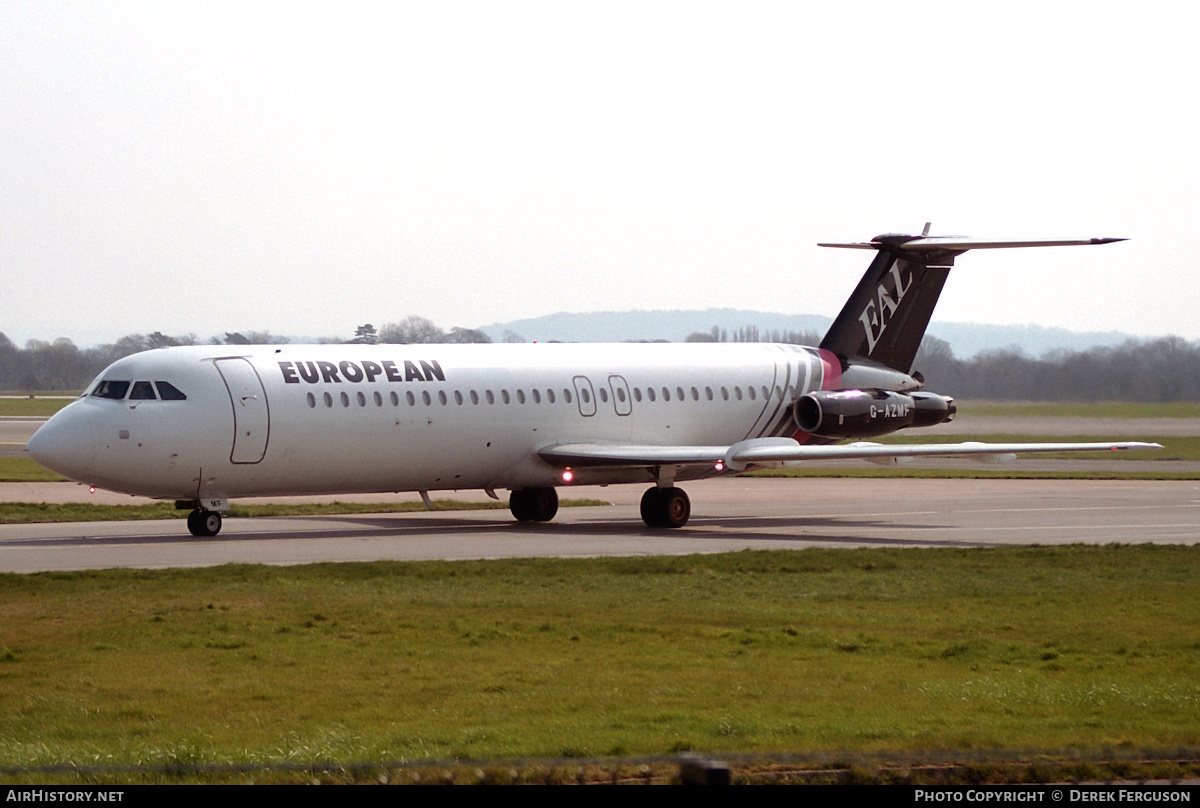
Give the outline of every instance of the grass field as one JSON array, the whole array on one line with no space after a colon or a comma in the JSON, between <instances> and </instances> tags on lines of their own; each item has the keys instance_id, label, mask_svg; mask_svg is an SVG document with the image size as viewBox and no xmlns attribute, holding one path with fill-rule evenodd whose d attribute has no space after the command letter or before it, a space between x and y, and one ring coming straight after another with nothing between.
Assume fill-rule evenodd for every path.
<instances>
[{"instance_id":1,"label":"grass field","mask_svg":"<svg viewBox=\"0 0 1200 808\"><path fill-rule=\"evenodd\" d=\"M71 396L57 398L57 394L50 394L56 396L51 398L28 395L19 397L0 397L0 416L50 417L75 399Z\"/></svg>"},{"instance_id":2,"label":"grass field","mask_svg":"<svg viewBox=\"0 0 1200 808\"><path fill-rule=\"evenodd\" d=\"M0 766L69 763L145 764L405 760L654 754L693 750L714 752L1166 748L1200 744L1200 548L1176 546L1067 547L966 550L813 550L669 558L353 564L154 571L108 571L0 576Z\"/></svg>"},{"instance_id":3,"label":"grass field","mask_svg":"<svg viewBox=\"0 0 1200 808\"><path fill-rule=\"evenodd\" d=\"M959 417L968 417L973 415L988 416L1106 418L1200 418L1200 402L1079 402L971 401L957 401Z\"/></svg>"}]
</instances>

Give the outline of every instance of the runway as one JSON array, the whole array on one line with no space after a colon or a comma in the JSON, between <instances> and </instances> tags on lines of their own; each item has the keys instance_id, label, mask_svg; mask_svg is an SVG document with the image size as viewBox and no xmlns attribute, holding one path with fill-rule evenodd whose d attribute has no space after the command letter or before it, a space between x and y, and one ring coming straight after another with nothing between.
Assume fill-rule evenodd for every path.
<instances>
[{"instance_id":1,"label":"runway","mask_svg":"<svg viewBox=\"0 0 1200 808\"><path fill-rule=\"evenodd\" d=\"M429 512L405 514L227 519L219 537L192 539L183 521L111 522L0 525L0 571L25 572L116 567L141 568L189 567L234 563L292 564L351 561L667 555L824 546L853 547L983 547L1012 544L1200 543L1200 481L968 480L879 479L773 479L725 478L686 485L693 504L692 519L684 529L653 531L642 525L637 508L642 486L561 489L563 497L594 497L614 503L607 506L563 508L552 523L518 525L506 511ZM476 491L458 498L482 497Z\"/></svg>"}]
</instances>

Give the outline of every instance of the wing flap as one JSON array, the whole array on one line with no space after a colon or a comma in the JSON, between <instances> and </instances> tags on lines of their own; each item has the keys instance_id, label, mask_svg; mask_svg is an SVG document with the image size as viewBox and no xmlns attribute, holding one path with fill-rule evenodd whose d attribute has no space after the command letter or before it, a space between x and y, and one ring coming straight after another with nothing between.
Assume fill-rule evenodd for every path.
<instances>
[{"instance_id":1,"label":"wing flap","mask_svg":"<svg viewBox=\"0 0 1200 808\"><path fill-rule=\"evenodd\" d=\"M1140 449L1162 449L1161 445L1154 443L1132 442L1058 443L985 443L885 445L867 442L828 446L806 446L793 441L794 447L780 445L762 446L756 441L748 441L730 447L725 463L732 469L744 468L748 465L842 459L882 460L888 458L945 457L994 458L1001 461L1021 454L1042 453L1111 451L1124 451Z\"/></svg>"},{"instance_id":2,"label":"wing flap","mask_svg":"<svg viewBox=\"0 0 1200 808\"><path fill-rule=\"evenodd\" d=\"M1021 454L1075 452L1120 451L1162 448L1161 444L1138 442L1048 443L985 443L885 445L871 442L859 442L841 445L803 445L790 438L767 438L744 441L728 446L657 446L653 445L580 443L552 445L539 450L539 457L549 465L560 468L625 467L650 467L671 465L722 464L732 470L741 470L752 465L767 465L822 460L865 460L885 463L892 459L923 457L967 457L989 462L1000 462Z\"/></svg>"}]
</instances>

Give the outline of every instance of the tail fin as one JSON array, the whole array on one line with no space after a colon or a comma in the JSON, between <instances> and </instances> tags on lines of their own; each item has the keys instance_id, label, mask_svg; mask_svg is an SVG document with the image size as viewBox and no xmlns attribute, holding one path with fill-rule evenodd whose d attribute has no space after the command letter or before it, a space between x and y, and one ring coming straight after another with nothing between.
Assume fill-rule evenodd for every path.
<instances>
[{"instance_id":1,"label":"tail fin","mask_svg":"<svg viewBox=\"0 0 1200 808\"><path fill-rule=\"evenodd\" d=\"M885 234L864 243L824 243L819 246L877 250L877 255L819 346L844 359L859 358L871 360L905 373L909 371L955 257L971 249L1102 244L1125 240L1118 238L1017 240L1013 239L977 239L949 236L930 237L928 222L921 236Z\"/></svg>"}]
</instances>

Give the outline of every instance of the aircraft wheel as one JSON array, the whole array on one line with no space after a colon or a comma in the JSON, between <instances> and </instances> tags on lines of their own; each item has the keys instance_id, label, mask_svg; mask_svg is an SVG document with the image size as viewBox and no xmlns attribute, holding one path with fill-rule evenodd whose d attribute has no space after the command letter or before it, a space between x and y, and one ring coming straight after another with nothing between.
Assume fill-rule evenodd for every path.
<instances>
[{"instance_id":1,"label":"aircraft wheel","mask_svg":"<svg viewBox=\"0 0 1200 808\"><path fill-rule=\"evenodd\" d=\"M214 537L220 532L222 525L222 518L219 512L200 510L194 510L187 517L188 528L192 535L198 537Z\"/></svg>"},{"instance_id":2,"label":"aircraft wheel","mask_svg":"<svg viewBox=\"0 0 1200 808\"><path fill-rule=\"evenodd\" d=\"M684 526L690 518L690 500L683 490L675 487L661 488L656 487L647 490L641 501L641 515L647 526L654 528L676 528Z\"/></svg>"},{"instance_id":3,"label":"aircraft wheel","mask_svg":"<svg viewBox=\"0 0 1200 808\"><path fill-rule=\"evenodd\" d=\"M534 521L543 522L552 520L557 513L558 505L558 497L554 488L550 487L543 488L529 488L512 491L510 495L510 509L514 517L519 521Z\"/></svg>"},{"instance_id":4,"label":"aircraft wheel","mask_svg":"<svg viewBox=\"0 0 1200 808\"><path fill-rule=\"evenodd\" d=\"M641 500L640 507L641 516L646 525L651 528L664 527L659 521L661 509L660 503L661 497L661 491L667 490L656 487L646 490Z\"/></svg>"}]
</instances>

